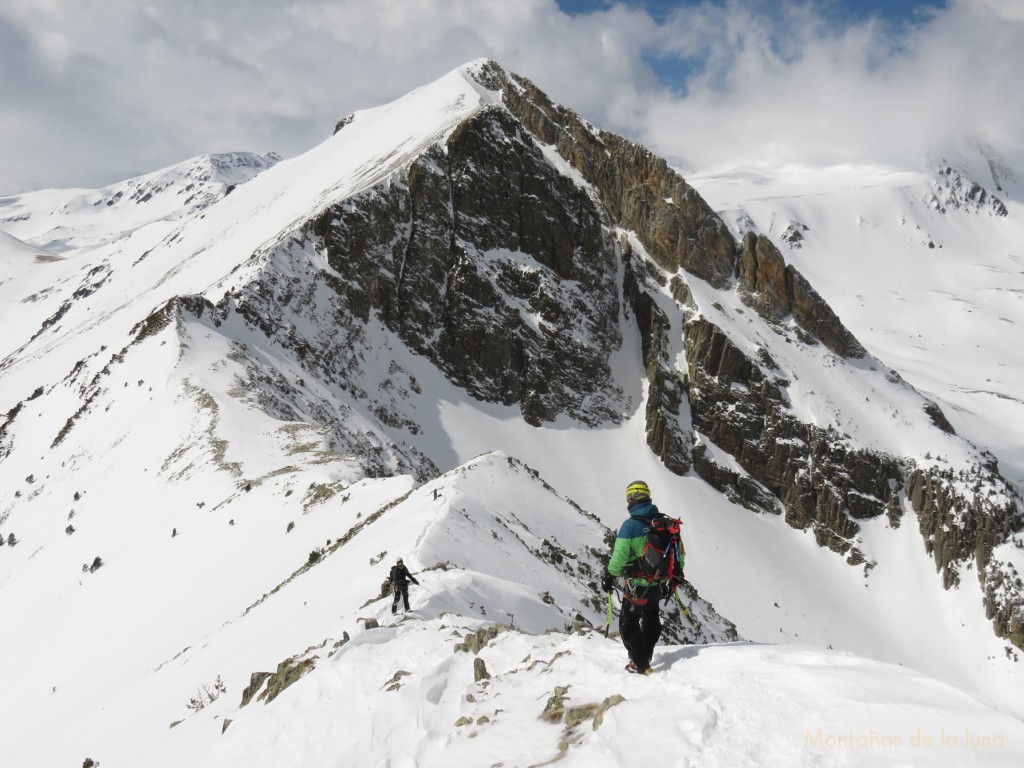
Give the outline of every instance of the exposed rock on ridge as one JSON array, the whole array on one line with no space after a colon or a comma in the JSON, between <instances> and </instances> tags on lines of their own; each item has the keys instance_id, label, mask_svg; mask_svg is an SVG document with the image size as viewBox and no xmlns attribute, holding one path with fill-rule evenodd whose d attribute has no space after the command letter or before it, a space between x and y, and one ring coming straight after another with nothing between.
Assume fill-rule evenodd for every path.
<instances>
[{"instance_id":1,"label":"exposed rock on ridge","mask_svg":"<svg viewBox=\"0 0 1024 768\"><path fill-rule=\"evenodd\" d=\"M850 551L859 528L855 521L883 514L900 488L902 473L894 458L855 448L834 431L802 423L786 411L785 382L769 374L734 345L721 329L701 317L686 324L687 363L693 376L690 397L695 428L736 459L749 476L741 476L707 460L702 449L695 458L695 468L708 482L747 506L773 512L781 506L790 525L800 528L813 527L819 543L844 554ZM855 550L849 557L851 563L862 562L863 556Z\"/></svg>"},{"instance_id":2,"label":"exposed rock on ridge","mask_svg":"<svg viewBox=\"0 0 1024 768\"><path fill-rule=\"evenodd\" d=\"M932 208L944 214L951 210L959 210L976 213L984 212L999 217L1006 217L1008 212L1004 202L998 197L987 190L979 183L969 178L945 162L939 169L939 177L927 202ZM993 168L993 180L998 177Z\"/></svg>"},{"instance_id":3,"label":"exposed rock on ridge","mask_svg":"<svg viewBox=\"0 0 1024 768\"><path fill-rule=\"evenodd\" d=\"M611 377L607 358L621 343L618 327L616 250L593 201L546 160L540 148L502 108L492 107L480 111L457 127L442 146L436 145L414 161L405 173L321 214L307 231L325 250L329 265L346 279L331 282L359 318L368 319L372 310L408 347L432 360L455 383L480 399L520 405L524 418L535 426L564 412L590 425L620 417L623 396Z\"/></svg>"},{"instance_id":4,"label":"exposed rock on ridge","mask_svg":"<svg viewBox=\"0 0 1024 768\"><path fill-rule=\"evenodd\" d=\"M501 92L502 104L539 140L556 148L558 152L593 188L616 225L635 232L654 260L666 270L673 272L681 267L719 288L727 286L732 280L736 255L736 245L727 228L706 203L666 162L643 147L612 134L592 128L570 110L555 104L529 80L505 71L490 61L476 76L484 87Z\"/></svg>"},{"instance_id":5,"label":"exposed rock on ridge","mask_svg":"<svg viewBox=\"0 0 1024 768\"><path fill-rule=\"evenodd\" d=\"M780 252L766 236L748 232L744 239L738 271L741 290L745 301L769 321L779 322L791 315L798 326L838 355L849 358L860 358L866 354L864 348L843 325L834 312L796 269L786 264Z\"/></svg>"},{"instance_id":6,"label":"exposed rock on ridge","mask_svg":"<svg viewBox=\"0 0 1024 768\"><path fill-rule=\"evenodd\" d=\"M669 355L671 322L646 289L643 276L637 272L642 269L642 263L625 241L623 245L623 258L625 266L624 295L640 334L642 360L649 385L646 408L646 438L648 446L672 472L683 475L692 467L691 455L692 432L688 427L689 407L686 401L686 382L675 368Z\"/></svg>"},{"instance_id":7,"label":"exposed rock on ridge","mask_svg":"<svg viewBox=\"0 0 1024 768\"><path fill-rule=\"evenodd\" d=\"M995 548L1008 540L1011 535L1024 529L1024 517L1020 510L1020 498L1001 478L993 461L989 466L975 466L973 476L956 475L950 470L943 471L914 469L906 475L905 492L918 518L919 527L927 549L933 557L947 589L959 585L961 576L959 568L963 563L974 563L983 592L986 617L992 620L997 634L1024 650L1024 582L1012 566L998 561L994 554ZM968 486L973 490L969 498L965 490Z\"/></svg>"}]
</instances>

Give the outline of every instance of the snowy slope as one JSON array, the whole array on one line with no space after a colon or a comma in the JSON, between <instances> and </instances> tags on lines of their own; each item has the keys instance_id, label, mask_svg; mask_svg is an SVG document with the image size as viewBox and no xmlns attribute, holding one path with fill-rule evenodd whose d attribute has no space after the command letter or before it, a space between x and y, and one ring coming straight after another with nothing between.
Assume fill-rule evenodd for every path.
<instances>
[{"instance_id":1,"label":"snowy slope","mask_svg":"<svg viewBox=\"0 0 1024 768\"><path fill-rule=\"evenodd\" d=\"M765 168L755 175L744 169L708 171L689 179L736 230L754 228L775 238L787 258L810 280L864 345L923 393L937 400L959 434L995 453L1005 476L1024 488L1024 450L1019 436L1024 425L1024 354L1018 341L1024 322L1024 256L1018 248L1024 236L1024 198L1011 170L1004 167L997 180L987 170L989 161L976 151L968 156L955 155L966 187L972 178L1002 200L1008 215L1002 216L960 194L961 207L940 206L938 200L950 198L949 182L940 171L951 166L937 160L926 169L899 171L877 168L852 167L818 171L799 168ZM799 241L785 233L799 232Z\"/></svg>"},{"instance_id":2,"label":"snowy slope","mask_svg":"<svg viewBox=\"0 0 1024 768\"><path fill-rule=\"evenodd\" d=\"M811 647L750 645L664 646L655 656L656 675L645 678L615 672L623 660L619 643L600 634L530 636L505 631L488 642L477 656L452 650L461 638L477 629L481 623L456 615L361 631L339 649L317 650L317 668L266 706L256 700L243 708L227 694L162 737L153 765L344 766L542 765L555 760L570 766L674 765L715 767L844 765L872 766L940 765L1015 766L1024 758L1024 726L948 686L905 669ZM474 661L483 660L489 679L474 681ZM355 689L366 693L357 699L347 693Z\"/></svg>"},{"instance_id":3,"label":"snowy slope","mask_svg":"<svg viewBox=\"0 0 1024 768\"><path fill-rule=\"evenodd\" d=\"M140 509L132 500L150 495L146 469L127 466L103 474L128 479L119 494L103 493L104 510L83 496L72 519L74 534L32 551L41 534L35 526L23 527L5 562L26 560L0 584L5 620L30 630L5 638L4 653L48 660L43 668L25 665L9 681L19 697L4 699L4 721L16 721L24 708L48 715L31 719L10 754L14 764L68 763L86 748L124 765L154 758L169 724L187 716L189 699L220 676L235 698L254 673L345 631L356 635L364 618L389 619L390 599L378 596L396 554L402 554L422 585L412 588L414 608L422 617L453 613L506 623L532 634L570 627L577 618L600 627L604 608L591 585L606 549L604 527L553 491L534 472L506 456L492 454L412 491L404 478L335 485L333 502L294 504L314 475L282 476L218 501L216 466L196 469L189 484L192 497L152 498ZM690 609L709 641L736 635L699 599ZM42 745L53 722L61 722L62 743ZM675 619L668 637L693 637ZM91 565L94 550L105 563L94 571L76 564ZM63 515L38 526L63 524Z\"/></svg>"},{"instance_id":4,"label":"snowy slope","mask_svg":"<svg viewBox=\"0 0 1024 768\"><path fill-rule=\"evenodd\" d=\"M8 674L18 698L4 720L20 721L19 710L47 713L25 722L24 731L7 752L14 764L65 764L89 756L108 765L531 765L554 757L569 743L566 760L619 766L647 756L646 747L626 737L643 721L665 732L667 741L649 749L670 749L681 765L820 765L822 760L843 760L843 765L895 765L921 758L926 764L1016 765L1024 743L1024 725L943 683L894 666L820 649L785 645L661 646L654 660L659 675L649 680L619 672L625 654L614 636L537 634L570 623L567 610L590 590L557 593L570 583L557 578L557 566L515 551L545 547L532 531L541 515L554 549L581 555L568 571L594 565L586 548L600 543L599 527L505 456L486 457L396 500L382 503L403 486L360 482L337 511L311 509L289 536L303 536L285 547L270 526L239 516L195 515L175 538L146 531L157 519L135 523L129 546L144 551L148 572L166 577L129 587L124 550L114 550L108 564L62 591L75 610L5 603L5 615L20 625L31 619L51 640L34 649L26 636L12 651L48 659L45 676L26 666ZM418 576L422 587L412 587L413 618L393 623L387 599L374 599L397 548ZM272 671L287 658L314 659L311 671L267 704L258 697L265 683L241 707L242 692L254 671ZM515 625L479 652L492 679L474 684L473 656L454 647L493 620ZM306 547L339 532L344 543L289 580ZM551 721L540 718L550 697L565 687L563 709L584 708ZM251 491L282 504L283 488ZM593 730L594 706L606 704L602 726ZM600 614L581 602L575 604L600 627ZM52 722L60 722L60 741L46 740ZM209 693L216 697L199 710L187 706ZM375 618L388 626L370 630L363 619ZM279 591L262 600L250 588ZM129 515L109 523L130 528ZM443 561L451 570L422 570Z\"/></svg>"},{"instance_id":5,"label":"snowy slope","mask_svg":"<svg viewBox=\"0 0 1024 768\"><path fill-rule=\"evenodd\" d=\"M175 296L208 292L214 301L246 280L260 265L262 253L326 205L380 182L486 102L486 92L456 71L426 89L414 92L393 104L356 114L350 124L326 142L298 158L280 162L241 186L209 209L182 222L165 216L140 223L133 208L103 212L97 225L99 244L88 238L80 255L88 254L88 264L75 260L59 277L48 276L47 283L58 282L46 305L53 310L51 325L36 345L55 348L43 369L32 370L24 377L32 381L64 375L76 361L72 348L123 345L131 326ZM70 212L50 199L44 201L26 200L46 214L17 212L0 224L8 233L41 248L53 241L52 231L92 230L95 216L80 214L85 204L77 203ZM16 321L17 306L36 297L42 285L29 285L16 294L3 294L3 325L31 331L35 326ZM109 298L99 318L85 302L70 300L102 289ZM21 370L39 359L31 354L4 361L8 376L20 381ZM0 203L16 209L24 197L0 199ZM177 179L181 174L174 168L152 176ZM17 348L9 338L1 352L7 356ZM70 195L60 190L52 194L62 201ZM183 191L175 188L174 196L165 196L169 203ZM118 238L121 232L130 232L130 238ZM57 215L55 226L48 219Z\"/></svg>"},{"instance_id":6,"label":"snowy slope","mask_svg":"<svg viewBox=\"0 0 1024 768\"><path fill-rule=\"evenodd\" d=\"M177 220L197 213L280 160L276 154L262 156L250 153L223 153L201 156L167 168L97 190L47 190L0 198L0 228L24 240L31 240L44 250L55 253L102 244L130 236L136 230L160 220Z\"/></svg>"},{"instance_id":7,"label":"snowy slope","mask_svg":"<svg viewBox=\"0 0 1024 768\"><path fill-rule=\"evenodd\" d=\"M187 199L180 179L144 204L66 205L82 195L38 193L0 200L11 236L0 239L0 321L4 328L0 384L0 534L18 541L0 548L0 617L19 631L0 634L0 657L24 659L6 680L0 720L18 725L4 742L14 765L64 765L92 757L105 765L443 765L450 752L470 764L532 764L556 757L564 727L536 720L556 685L569 685L572 705L625 695L596 732L582 728L566 759L613 765L626 762L619 741L653 710L672 718L679 765L928 764L1018 764L1021 753L1021 668L984 616L976 579L945 592L908 508L897 530L882 516L863 525L859 543L874 566L854 568L775 515L758 515L731 503L694 475L675 476L645 447L645 377L638 335L630 332L612 364L633 408L620 423L591 430L564 418L540 428L526 425L519 409L476 401L374 320L351 329L322 282L337 277L315 245L294 234L323 208L398 182L405 166L496 97L460 70L390 105L356 114L334 137L302 156L278 162L201 208L168 203L153 217L139 215L149 202ZM884 256L867 247L893 242L892 232L849 223L848 198L880 196L866 213L881 216L895 196L909 205L930 189L921 176L867 190L820 182L828 196L726 199L722 180L707 180L708 194L729 221L752 221L775 237L780 216L807 218L802 249L784 249L875 356L853 364L779 335L727 292L687 278L696 306L740 343L764 344L792 376L791 407L812 423L835 424L862 445L924 459L936 440L915 391L884 376L890 365L931 398L954 403L934 337L912 352L904 321L927 337L928 321L909 311L890 323L891 280L907 304L947 310L956 299L920 287L920 254L961 254L940 264L954 274L975 274L964 255L972 238L990 237L995 254L1019 230L1016 202L991 230L976 219L928 218L945 246L931 250L912 233ZM646 478L663 510L683 517L695 634L673 615L667 640L725 641L732 633L762 645L664 646L662 683L626 678L622 645L598 635L537 635L545 630L605 622L595 573L607 551L606 534L623 520L622 488L636 478ZM303 298L267 333L213 306L230 306L267 273L280 277ZM948 414L959 430L1014 470L1019 442L999 441L994 424L1021 424L1014 408L985 411L967 391L964 409ZM364 618L392 621L379 587L394 556L403 556L423 582L412 607L424 621L366 630ZM314 670L269 704L238 705L251 676L294 656L317 659ZM487 688L472 684L472 660L451 650L460 636L494 620L515 625L481 653L495 679ZM345 355L345 379L316 378L286 338L334 339ZM828 742L845 734L910 738L956 731L960 751ZM992 364L966 333L943 341L976 367L955 380L971 382ZM1000 326L978 298L965 321L976 337ZM657 299L671 314L674 353L682 357L682 317L667 289ZM1017 399L1020 364L1011 351L999 391ZM221 678L228 691L196 713L187 705ZM971 459L976 449L950 437L940 450L953 461ZM1007 316L1005 346L1018 319L1012 298L998 312ZM1012 545L999 555L1024 567ZM999 274L1016 297L1015 272Z\"/></svg>"},{"instance_id":8,"label":"snowy slope","mask_svg":"<svg viewBox=\"0 0 1024 768\"><path fill-rule=\"evenodd\" d=\"M4 232L0 232L0 258L3 262L5 269L5 280L10 280L16 275L20 277L25 267L34 262L44 262L48 260L57 261L59 257L54 256L40 249L34 247Z\"/></svg>"}]
</instances>

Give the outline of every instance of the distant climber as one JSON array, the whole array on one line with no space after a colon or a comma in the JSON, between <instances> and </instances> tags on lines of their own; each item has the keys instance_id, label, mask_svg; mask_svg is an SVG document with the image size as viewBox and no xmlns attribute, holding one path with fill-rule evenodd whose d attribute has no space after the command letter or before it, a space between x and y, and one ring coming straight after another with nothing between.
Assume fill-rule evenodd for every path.
<instances>
[{"instance_id":1,"label":"distant climber","mask_svg":"<svg viewBox=\"0 0 1024 768\"><path fill-rule=\"evenodd\" d=\"M638 481L627 486L626 498L629 517L621 526L601 585L604 592L611 594L617 577L625 577L619 626L621 638L630 658L626 671L647 675L651 673L650 665L654 648L661 635L660 600L669 598L683 579L683 554L679 534L678 521L662 515L652 501L646 482Z\"/></svg>"},{"instance_id":2,"label":"distant climber","mask_svg":"<svg viewBox=\"0 0 1024 768\"><path fill-rule=\"evenodd\" d=\"M397 613L397 609L400 597L403 600L405 612L410 610L408 594L409 581L419 586L419 582L412 575L404 565L402 558L398 558L395 564L391 569L389 579L394 596L391 608L391 614Z\"/></svg>"}]
</instances>

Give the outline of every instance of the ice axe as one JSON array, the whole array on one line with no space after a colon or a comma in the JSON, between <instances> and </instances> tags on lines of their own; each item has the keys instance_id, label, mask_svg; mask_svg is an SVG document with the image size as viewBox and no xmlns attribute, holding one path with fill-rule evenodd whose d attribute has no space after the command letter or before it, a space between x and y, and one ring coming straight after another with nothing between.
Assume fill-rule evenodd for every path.
<instances>
[{"instance_id":1,"label":"ice axe","mask_svg":"<svg viewBox=\"0 0 1024 768\"><path fill-rule=\"evenodd\" d=\"M695 628L697 626L684 605L679 595L677 590L673 592L673 596L679 606L681 613L685 616L691 627Z\"/></svg>"},{"instance_id":2,"label":"ice axe","mask_svg":"<svg viewBox=\"0 0 1024 768\"><path fill-rule=\"evenodd\" d=\"M608 590L608 609L604 616L604 636L607 637L608 635L608 628L611 627L611 590Z\"/></svg>"}]
</instances>

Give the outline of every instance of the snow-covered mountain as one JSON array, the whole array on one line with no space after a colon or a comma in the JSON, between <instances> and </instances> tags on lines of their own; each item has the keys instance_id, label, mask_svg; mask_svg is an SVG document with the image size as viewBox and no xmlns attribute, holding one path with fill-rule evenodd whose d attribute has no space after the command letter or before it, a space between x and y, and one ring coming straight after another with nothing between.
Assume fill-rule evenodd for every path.
<instances>
[{"instance_id":1,"label":"snow-covered mountain","mask_svg":"<svg viewBox=\"0 0 1024 768\"><path fill-rule=\"evenodd\" d=\"M0 228L22 239L31 240L52 254L106 244L161 220L176 222L197 213L281 159L273 153L264 156L240 152L200 156L171 167L97 190L44 190L3 198L0 210Z\"/></svg>"},{"instance_id":2,"label":"snow-covered mountain","mask_svg":"<svg viewBox=\"0 0 1024 768\"><path fill-rule=\"evenodd\" d=\"M672 714L680 759L711 765L813 764L834 759L867 765L952 754L911 740L957 733L958 757L1016 765L1024 751L1020 687L1022 524L1021 387L1013 327L1023 321L1021 271L1012 267L1023 215L1010 168L989 161L995 192L964 163L894 177L752 178L747 171L684 179L643 148L593 127L493 62L473 62L389 105L351 115L324 144L292 160L238 154L203 158L99 191L48 191L0 199L0 309L3 325L0 400L0 617L0 657L23 661L9 672L0 718L19 727L4 745L14 764L278 765L535 764L555 757L611 765L627 762L620 743L638 722ZM621 644L604 636L605 606L597 585L628 482L644 477L663 510L683 517L691 626L670 609L659 677L625 680ZM418 622L393 620L380 587L395 556L403 556L423 583L411 593ZM957 333L935 334L936 322L959 301L973 303ZM968 368L957 376L942 343Z\"/></svg>"},{"instance_id":3,"label":"snow-covered mountain","mask_svg":"<svg viewBox=\"0 0 1024 768\"><path fill-rule=\"evenodd\" d=\"M873 354L889 363L921 392L937 400L957 432L996 455L1002 472L1019 488L1024 484L1024 454L1019 436L1024 417L1024 383L1017 374L1024 359L1016 339L1021 322L1023 257L1018 247L1024 232L1020 215L1024 187L991 148L972 142L929 159L920 169L897 172L880 168L848 167L819 171L804 168L722 169L689 178L731 226L742 232L752 228L777 238L788 261L798 267Z\"/></svg>"}]
</instances>

